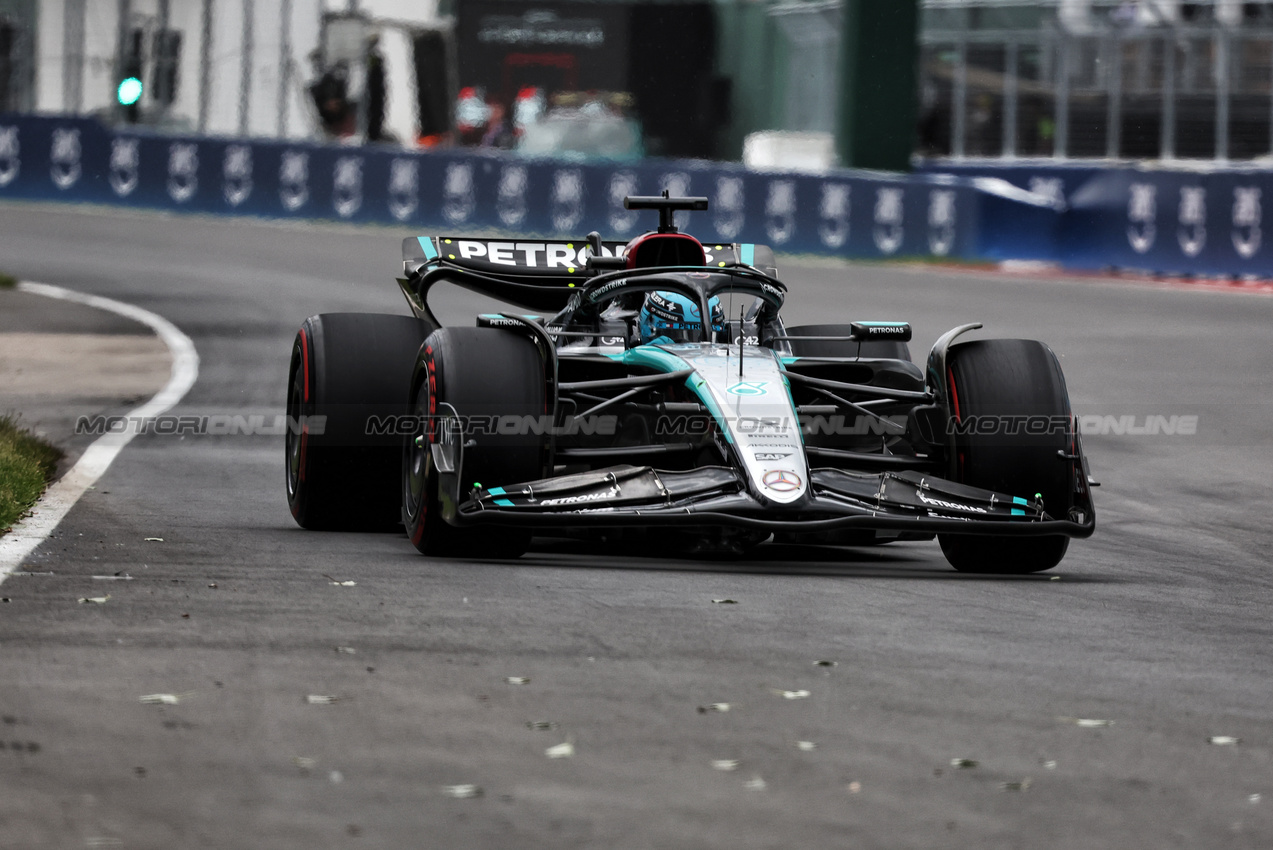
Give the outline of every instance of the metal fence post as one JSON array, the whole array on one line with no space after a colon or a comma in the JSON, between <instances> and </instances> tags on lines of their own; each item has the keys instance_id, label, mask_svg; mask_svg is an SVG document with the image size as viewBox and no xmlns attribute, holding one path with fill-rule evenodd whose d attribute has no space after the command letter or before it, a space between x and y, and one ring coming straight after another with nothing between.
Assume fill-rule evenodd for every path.
<instances>
[{"instance_id":1,"label":"metal fence post","mask_svg":"<svg viewBox=\"0 0 1273 850\"><path fill-rule=\"evenodd\" d=\"M1163 103L1160 146L1160 159L1175 159L1175 117L1176 37L1174 26L1168 28L1164 41L1162 96Z\"/></svg>"},{"instance_id":2,"label":"metal fence post","mask_svg":"<svg viewBox=\"0 0 1273 850\"><path fill-rule=\"evenodd\" d=\"M967 48L966 33L962 33L966 40L961 40L957 47L957 62L954 72L952 99L952 145L951 154L955 157L963 157L965 153L967 87L966 83L967 65Z\"/></svg>"},{"instance_id":3,"label":"metal fence post","mask_svg":"<svg viewBox=\"0 0 1273 850\"><path fill-rule=\"evenodd\" d=\"M1113 31L1110 38L1111 59L1108 68L1107 137L1106 156L1112 159L1119 157L1121 145L1122 91L1122 74L1123 40L1119 31Z\"/></svg>"},{"instance_id":4,"label":"metal fence post","mask_svg":"<svg viewBox=\"0 0 1273 850\"><path fill-rule=\"evenodd\" d=\"M1010 40L1005 45L1004 110L1002 137L1002 158L1016 157L1016 134L1018 119L1018 75L1019 71L1018 50L1018 41Z\"/></svg>"},{"instance_id":5,"label":"metal fence post","mask_svg":"<svg viewBox=\"0 0 1273 850\"><path fill-rule=\"evenodd\" d=\"M199 134L205 134L207 129L211 95L212 13L213 0L203 0L201 28L199 82L198 128Z\"/></svg>"},{"instance_id":6,"label":"metal fence post","mask_svg":"<svg viewBox=\"0 0 1273 850\"><path fill-rule=\"evenodd\" d=\"M251 91L254 53L254 0L242 0L241 68L238 125L239 136L244 137L249 134L249 107Z\"/></svg>"},{"instance_id":7,"label":"metal fence post","mask_svg":"<svg viewBox=\"0 0 1273 850\"><path fill-rule=\"evenodd\" d=\"M1058 54L1057 71L1057 81L1055 97L1054 157L1060 159L1066 158L1068 149L1069 101L1070 89L1069 90L1071 58L1070 53L1072 44L1063 26L1058 33L1056 45Z\"/></svg>"},{"instance_id":8,"label":"metal fence post","mask_svg":"<svg viewBox=\"0 0 1273 850\"><path fill-rule=\"evenodd\" d=\"M1229 144L1230 99L1230 39L1227 26L1221 26L1215 36L1216 49L1215 53L1216 95L1215 158L1220 161L1228 160Z\"/></svg>"},{"instance_id":9,"label":"metal fence post","mask_svg":"<svg viewBox=\"0 0 1273 850\"><path fill-rule=\"evenodd\" d=\"M278 110L277 137L282 138L286 136L287 126L288 93L291 85L292 61L291 27L292 21L292 0L282 0L280 11L281 22L280 27L280 67L277 112Z\"/></svg>"}]
</instances>

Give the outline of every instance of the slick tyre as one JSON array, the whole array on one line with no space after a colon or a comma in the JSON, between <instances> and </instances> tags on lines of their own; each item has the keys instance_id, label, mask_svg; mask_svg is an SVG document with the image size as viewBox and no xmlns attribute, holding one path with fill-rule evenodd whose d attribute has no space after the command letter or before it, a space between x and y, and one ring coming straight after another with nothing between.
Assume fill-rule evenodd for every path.
<instances>
[{"instance_id":1,"label":"slick tyre","mask_svg":"<svg viewBox=\"0 0 1273 850\"><path fill-rule=\"evenodd\" d=\"M313 316L303 323L294 340L289 371L287 405L288 426L285 437L287 502L294 518L304 528L318 530L394 530L399 524L398 480L400 461L400 437L392 431L392 418L405 412L409 386L416 355L430 327L412 317L376 314L338 313Z\"/></svg>"},{"instance_id":2,"label":"slick tyre","mask_svg":"<svg viewBox=\"0 0 1273 850\"><path fill-rule=\"evenodd\" d=\"M420 350L410 384L409 407L413 420L423 424L418 433L405 437L401 445L401 508L403 524L411 541L421 553L431 556L517 558L529 547L531 534L526 528L452 527L442 516L455 508L440 487L440 474L432 449L433 443L447 439L448 420L458 416L465 444L460 471L460 499L478 484L486 487L534 481L544 477L547 452L543 429L506 427L506 423L542 421L548 411L544 362L537 347L528 337L509 331L486 328L443 328L430 335Z\"/></svg>"},{"instance_id":3,"label":"slick tyre","mask_svg":"<svg viewBox=\"0 0 1273 850\"><path fill-rule=\"evenodd\" d=\"M953 418L967 426L974 422L986 427L971 428L956 438L955 478L962 483L1028 499L1040 495L1046 513L1053 519L1067 519L1073 503L1075 464L1063 456L1074 454L1073 419L1063 374L1056 356L1045 344L1031 340L984 340L951 346L947 359L950 402ZM939 541L946 558L955 569L967 572L1021 574L1047 570L1059 563L1068 548L1068 536L1006 537L940 534Z\"/></svg>"},{"instance_id":4,"label":"slick tyre","mask_svg":"<svg viewBox=\"0 0 1273 850\"><path fill-rule=\"evenodd\" d=\"M887 340L867 340L860 343L847 340L805 340L791 339L792 355L804 357L851 357L910 360L909 346L904 342ZM849 336L852 328L846 324L820 324L785 328L788 337Z\"/></svg>"}]
</instances>

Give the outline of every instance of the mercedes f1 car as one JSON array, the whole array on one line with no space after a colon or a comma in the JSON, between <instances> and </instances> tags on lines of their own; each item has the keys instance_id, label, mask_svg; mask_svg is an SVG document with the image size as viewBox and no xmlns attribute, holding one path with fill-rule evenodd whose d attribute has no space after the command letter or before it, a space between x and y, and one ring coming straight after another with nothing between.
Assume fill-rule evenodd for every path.
<instances>
[{"instance_id":1,"label":"mercedes f1 car","mask_svg":"<svg viewBox=\"0 0 1273 850\"><path fill-rule=\"evenodd\" d=\"M603 240L597 232L575 242L425 237L404 239L402 289L413 315L323 314L304 320L291 351L285 490L296 522L310 529L403 527L414 546L429 555L517 557L537 535L657 540L682 553L735 554L773 539L844 546L937 538L949 563L963 571L1023 573L1049 569L1064 557L1070 538L1091 536L1096 525L1088 472L1060 364L1048 346L1034 340L955 340L980 324L962 324L938 338L922 368L910 360L910 325L894 320L789 327L780 314L788 292L767 246L701 243L675 226L676 211L707 209L707 199L629 196L626 207L658 212L659 227L626 243ZM478 315L474 327L442 327L429 306L429 293L442 282L482 293L515 309Z\"/></svg>"}]
</instances>

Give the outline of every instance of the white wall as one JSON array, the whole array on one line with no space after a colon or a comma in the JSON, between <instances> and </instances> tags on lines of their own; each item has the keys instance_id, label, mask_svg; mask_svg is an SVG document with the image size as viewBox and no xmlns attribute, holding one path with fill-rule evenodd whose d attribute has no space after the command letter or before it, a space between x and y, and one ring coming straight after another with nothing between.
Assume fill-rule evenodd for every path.
<instances>
[{"instance_id":1,"label":"white wall","mask_svg":"<svg viewBox=\"0 0 1273 850\"><path fill-rule=\"evenodd\" d=\"M247 128L249 136L278 137L305 138L315 137L315 114L306 88L314 77L309 56L320 44L322 15L326 12L343 13L349 8L348 0L291 0L290 73L284 74L282 3L278 0L212 0L209 99L205 132L218 135L240 135L240 97L244 55L242 42L244 6L251 6L253 33ZM405 143L413 143L416 130L416 97L410 28L436 24L437 0L359 0L358 11L373 19L388 70L386 128ZM117 0L86 0L82 114L114 108L117 40L119 29ZM173 130L199 130L203 10L204 0L170 0L169 27L183 34L176 96L162 123ZM42 113L73 112L73 105L66 103L63 66L66 0L42 0L39 6L36 70L36 109ZM159 0L131 0L130 18L134 25L157 26ZM153 110L150 73L147 69L143 109ZM280 86L286 80L287 91L280 117Z\"/></svg>"}]
</instances>

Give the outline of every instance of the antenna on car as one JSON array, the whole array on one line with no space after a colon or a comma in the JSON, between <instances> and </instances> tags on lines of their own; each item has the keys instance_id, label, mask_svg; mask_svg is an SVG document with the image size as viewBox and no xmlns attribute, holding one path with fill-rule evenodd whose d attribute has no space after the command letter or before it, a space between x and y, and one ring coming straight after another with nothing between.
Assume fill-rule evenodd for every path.
<instances>
[{"instance_id":1,"label":"antenna on car","mask_svg":"<svg viewBox=\"0 0 1273 850\"><path fill-rule=\"evenodd\" d=\"M658 209L660 217L658 233L678 233L674 221L674 212L678 210L699 211L707 211L709 202L707 197L670 197L669 191L665 189L660 196L628 196L624 198L624 207L629 210Z\"/></svg>"}]
</instances>

